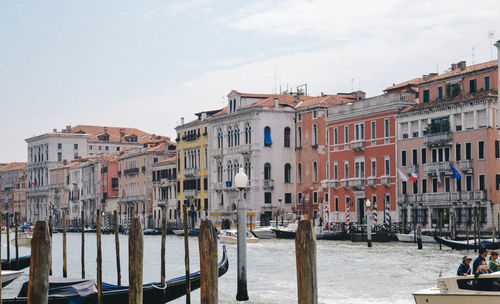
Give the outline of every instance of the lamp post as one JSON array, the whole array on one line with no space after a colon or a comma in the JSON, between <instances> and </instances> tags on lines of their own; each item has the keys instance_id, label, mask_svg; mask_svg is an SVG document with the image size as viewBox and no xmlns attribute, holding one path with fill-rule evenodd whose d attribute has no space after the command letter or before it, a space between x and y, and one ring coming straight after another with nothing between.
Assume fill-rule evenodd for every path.
<instances>
[{"instance_id":1,"label":"lamp post","mask_svg":"<svg viewBox=\"0 0 500 304\"><path fill-rule=\"evenodd\" d=\"M237 219L238 223L237 230L237 270L238 276L236 301L246 301L249 299L247 291L247 277L246 270L247 272L246 259L246 203L243 194L244 189L247 187L248 181L248 176L244 173L243 168L239 168L239 172L235 177L235 184L240 192L240 197L237 209Z\"/></svg>"},{"instance_id":2,"label":"lamp post","mask_svg":"<svg viewBox=\"0 0 500 304\"><path fill-rule=\"evenodd\" d=\"M370 208L371 204L370 200L367 199L365 203L367 210L366 214L367 218L367 243L368 247L372 247L371 238L371 213Z\"/></svg>"},{"instance_id":3,"label":"lamp post","mask_svg":"<svg viewBox=\"0 0 500 304\"><path fill-rule=\"evenodd\" d=\"M278 207L279 214L281 217L281 224L283 227L283 217L282 202L282 198L279 198L278 201L279 209Z\"/></svg>"}]
</instances>

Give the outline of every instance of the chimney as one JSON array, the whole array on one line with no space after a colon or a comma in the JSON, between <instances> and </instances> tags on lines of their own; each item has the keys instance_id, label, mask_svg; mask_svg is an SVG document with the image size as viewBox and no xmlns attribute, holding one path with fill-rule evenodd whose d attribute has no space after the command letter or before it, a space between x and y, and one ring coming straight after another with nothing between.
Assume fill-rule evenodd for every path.
<instances>
[{"instance_id":1,"label":"chimney","mask_svg":"<svg viewBox=\"0 0 500 304\"><path fill-rule=\"evenodd\" d=\"M424 75L422 76L423 80L423 81L427 81L429 79L429 75Z\"/></svg>"},{"instance_id":2,"label":"chimney","mask_svg":"<svg viewBox=\"0 0 500 304\"><path fill-rule=\"evenodd\" d=\"M277 108L279 107L279 99L280 98L276 97L274 99L274 107Z\"/></svg>"},{"instance_id":3,"label":"chimney","mask_svg":"<svg viewBox=\"0 0 500 304\"><path fill-rule=\"evenodd\" d=\"M71 131L71 125L67 125L66 128L66 133L70 133Z\"/></svg>"},{"instance_id":4,"label":"chimney","mask_svg":"<svg viewBox=\"0 0 500 304\"><path fill-rule=\"evenodd\" d=\"M181 126L184 125L184 117L181 117Z\"/></svg>"},{"instance_id":5,"label":"chimney","mask_svg":"<svg viewBox=\"0 0 500 304\"><path fill-rule=\"evenodd\" d=\"M57 129L55 127L53 130L53 133L57 133Z\"/></svg>"},{"instance_id":6,"label":"chimney","mask_svg":"<svg viewBox=\"0 0 500 304\"><path fill-rule=\"evenodd\" d=\"M429 78L433 78L437 76L439 74L437 73L430 73L429 76Z\"/></svg>"},{"instance_id":7,"label":"chimney","mask_svg":"<svg viewBox=\"0 0 500 304\"><path fill-rule=\"evenodd\" d=\"M456 63L452 63L451 65L451 69L452 71L457 69L457 64Z\"/></svg>"},{"instance_id":8,"label":"chimney","mask_svg":"<svg viewBox=\"0 0 500 304\"><path fill-rule=\"evenodd\" d=\"M466 62L465 61L461 61L459 62L458 63L458 67L459 67L461 71L465 70L466 66Z\"/></svg>"},{"instance_id":9,"label":"chimney","mask_svg":"<svg viewBox=\"0 0 500 304\"><path fill-rule=\"evenodd\" d=\"M103 126L104 132L105 133L107 133L108 129L109 128L105 126L104 128Z\"/></svg>"},{"instance_id":10,"label":"chimney","mask_svg":"<svg viewBox=\"0 0 500 304\"><path fill-rule=\"evenodd\" d=\"M201 115L201 119L202 121L206 119L207 115L207 113L206 112L202 112Z\"/></svg>"}]
</instances>

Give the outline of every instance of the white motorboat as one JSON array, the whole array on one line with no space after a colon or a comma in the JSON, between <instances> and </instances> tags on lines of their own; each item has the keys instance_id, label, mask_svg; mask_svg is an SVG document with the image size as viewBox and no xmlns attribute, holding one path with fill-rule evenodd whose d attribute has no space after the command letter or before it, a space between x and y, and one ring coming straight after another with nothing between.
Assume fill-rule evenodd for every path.
<instances>
[{"instance_id":1,"label":"white motorboat","mask_svg":"<svg viewBox=\"0 0 500 304\"><path fill-rule=\"evenodd\" d=\"M229 244L237 244L237 231L235 230L222 230L219 235L220 240L224 243ZM247 231L246 231L246 239L247 243L258 243L260 239L256 237L251 233Z\"/></svg>"},{"instance_id":2,"label":"white motorboat","mask_svg":"<svg viewBox=\"0 0 500 304\"><path fill-rule=\"evenodd\" d=\"M11 282L13 281L20 276L23 272L24 271L6 270L2 270L1 273L2 283L2 287L6 286L7 285Z\"/></svg>"},{"instance_id":3,"label":"white motorboat","mask_svg":"<svg viewBox=\"0 0 500 304\"><path fill-rule=\"evenodd\" d=\"M437 279L438 287L430 288L413 293L416 304L427 304L431 303L440 304L465 304L476 303L487 304L500 303L500 272L486 274L482 274L477 278L472 275L465 276L443 277Z\"/></svg>"},{"instance_id":4,"label":"white motorboat","mask_svg":"<svg viewBox=\"0 0 500 304\"><path fill-rule=\"evenodd\" d=\"M282 226L277 226L279 227L273 226L261 226L263 227L259 227L252 230L252 232L257 238L262 239L275 239L276 237L275 229L283 229L286 227Z\"/></svg>"},{"instance_id":5,"label":"white motorboat","mask_svg":"<svg viewBox=\"0 0 500 304\"><path fill-rule=\"evenodd\" d=\"M21 246L30 246L31 244L32 237L32 233L22 233L18 234L18 245ZM11 239L11 241L14 245L15 240L15 237Z\"/></svg>"},{"instance_id":6,"label":"white motorboat","mask_svg":"<svg viewBox=\"0 0 500 304\"><path fill-rule=\"evenodd\" d=\"M411 233L405 234L400 233L396 234L396 235L399 242L407 242L411 243L416 242L416 235L413 230L409 232ZM422 236L422 243L437 243L433 236L423 235Z\"/></svg>"}]
</instances>

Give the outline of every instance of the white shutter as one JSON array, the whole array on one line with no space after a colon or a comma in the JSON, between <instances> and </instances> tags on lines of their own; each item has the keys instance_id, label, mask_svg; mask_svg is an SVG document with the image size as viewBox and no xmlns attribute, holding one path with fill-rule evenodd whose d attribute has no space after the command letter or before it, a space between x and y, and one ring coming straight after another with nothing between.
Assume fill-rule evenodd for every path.
<instances>
[{"instance_id":1,"label":"white shutter","mask_svg":"<svg viewBox=\"0 0 500 304\"><path fill-rule=\"evenodd\" d=\"M486 110L481 110L477 112L478 114L478 123L479 127L486 127L488 124L488 119Z\"/></svg>"},{"instance_id":2,"label":"white shutter","mask_svg":"<svg viewBox=\"0 0 500 304\"><path fill-rule=\"evenodd\" d=\"M465 115L465 129L473 129L474 125L473 112L466 112Z\"/></svg>"}]
</instances>

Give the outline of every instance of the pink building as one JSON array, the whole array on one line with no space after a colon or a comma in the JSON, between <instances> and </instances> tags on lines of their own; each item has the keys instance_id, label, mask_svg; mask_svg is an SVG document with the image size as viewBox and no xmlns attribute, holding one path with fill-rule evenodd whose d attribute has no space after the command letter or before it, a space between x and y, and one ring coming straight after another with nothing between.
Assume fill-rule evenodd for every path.
<instances>
[{"instance_id":1,"label":"pink building","mask_svg":"<svg viewBox=\"0 0 500 304\"><path fill-rule=\"evenodd\" d=\"M472 223L477 219L481 226L481 230L488 229L499 224L498 218L500 211L500 162L498 92L498 64L495 60L469 66L463 61L451 65L450 70L442 74L425 75L419 86L420 103L410 108L402 110L397 116L397 135L398 139L397 158L397 166L405 176L413 173L418 177L415 182L399 179L397 201L400 208L400 216L425 228L438 228L442 216L445 230L455 225L458 233L473 229ZM461 176L461 180L453 177L452 165Z\"/></svg>"}]
</instances>

